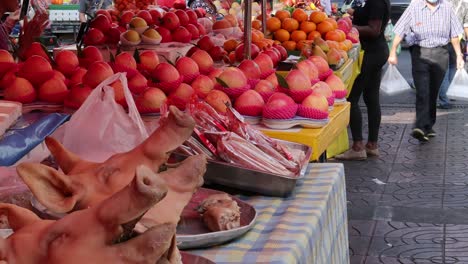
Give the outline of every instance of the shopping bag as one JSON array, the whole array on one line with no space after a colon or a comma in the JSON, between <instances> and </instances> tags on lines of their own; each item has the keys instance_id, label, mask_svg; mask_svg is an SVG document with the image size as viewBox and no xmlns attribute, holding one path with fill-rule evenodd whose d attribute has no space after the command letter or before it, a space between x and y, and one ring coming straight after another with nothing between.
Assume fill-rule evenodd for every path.
<instances>
[{"instance_id":1,"label":"shopping bag","mask_svg":"<svg viewBox=\"0 0 468 264\"><path fill-rule=\"evenodd\" d=\"M80 108L74 113L69 122L65 124L62 143L68 149L82 158L91 161L100 162L104 161L114 154L119 153L126 152L132 149L149 136L137 109L127 84L127 79L125 73L117 73L104 81L96 88L94 89ZM124 89L124 93L128 108L128 114L121 105L117 104L114 98L113 88L108 86L118 80L120 80Z\"/></svg>"},{"instance_id":2,"label":"shopping bag","mask_svg":"<svg viewBox=\"0 0 468 264\"><path fill-rule=\"evenodd\" d=\"M390 63L387 69L382 78L380 88L385 94L389 95L393 95L407 91L411 89L410 85L408 83L405 79L400 73L395 65L391 64Z\"/></svg>"},{"instance_id":3,"label":"shopping bag","mask_svg":"<svg viewBox=\"0 0 468 264\"><path fill-rule=\"evenodd\" d=\"M456 72L452 81L450 84L446 94L448 98L452 99L463 100L468 101L468 74L466 70L467 69L458 69Z\"/></svg>"}]
</instances>

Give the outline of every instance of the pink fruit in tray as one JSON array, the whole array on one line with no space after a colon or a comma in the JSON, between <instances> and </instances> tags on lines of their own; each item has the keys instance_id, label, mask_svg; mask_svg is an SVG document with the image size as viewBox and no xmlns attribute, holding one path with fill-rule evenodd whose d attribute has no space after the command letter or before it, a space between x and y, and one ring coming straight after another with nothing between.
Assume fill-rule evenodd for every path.
<instances>
[{"instance_id":1,"label":"pink fruit in tray","mask_svg":"<svg viewBox=\"0 0 468 264\"><path fill-rule=\"evenodd\" d=\"M171 42L172 40L172 36L170 30L166 29L168 28L160 27L159 27L155 29L157 30L160 35L162 39L161 38L161 43Z\"/></svg>"},{"instance_id":2,"label":"pink fruit in tray","mask_svg":"<svg viewBox=\"0 0 468 264\"><path fill-rule=\"evenodd\" d=\"M96 28L90 28L84 37L83 39L83 43L87 46L96 45L101 45L105 43L106 42L106 38L103 32L100 30Z\"/></svg>"},{"instance_id":3,"label":"pink fruit in tray","mask_svg":"<svg viewBox=\"0 0 468 264\"><path fill-rule=\"evenodd\" d=\"M307 90L311 89L311 85L310 80L301 70L294 69L296 70L291 70L287 75L285 79L288 85L289 89L294 91L301 90Z\"/></svg>"},{"instance_id":4,"label":"pink fruit in tray","mask_svg":"<svg viewBox=\"0 0 468 264\"><path fill-rule=\"evenodd\" d=\"M137 17L139 17L145 20L145 21L148 25L152 25L153 23L153 18L150 12L146 10L141 10L137 13Z\"/></svg>"},{"instance_id":5,"label":"pink fruit in tray","mask_svg":"<svg viewBox=\"0 0 468 264\"><path fill-rule=\"evenodd\" d=\"M175 67L168 63L163 62L163 63L158 64L152 73L152 78L157 82L170 82L178 80L180 78L180 74L179 73Z\"/></svg>"},{"instance_id":6,"label":"pink fruit in tray","mask_svg":"<svg viewBox=\"0 0 468 264\"><path fill-rule=\"evenodd\" d=\"M120 30L123 29L123 28L117 25L118 26L113 26L105 33L106 37L106 42L109 44L118 44L119 40L120 42L120 37L121 33L126 32L124 28L123 32Z\"/></svg>"},{"instance_id":7,"label":"pink fruit in tray","mask_svg":"<svg viewBox=\"0 0 468 264\"><path fill-rule=\"evenodd\" d=\"M327 61L323 58L319 56L312 56L308 58L308 59L313 62L315 66L316 66L319 73L320 74L327 72L329 70L329 66Z\"/></svg>"},{"instance_id":8,"label":"pink fruit in tray","mask_svg":"<svg viewBox=\"0 0 468 264\"><path fill-rule=\"evenodd\" d=\"M189 57L182 57L178 59L176 63L176 67L178 71L181 75L191 75L199 73L199 69L198 65L194 60Z\"/></svg>"},{"instance_id":9,"label":"pink fruit in tray","mask_svg":"<svg viewBox=\"0 0 468 264\"><path fill-rule=\"evenodd\" d=\"M278 109L291 106L291 105L295 105L295 103L293 99L289 96L283 93L276 92L270 97L269 98L266 104L266 107L268 107L272 109Z\"/></svg>"},{"instance_id":10,"label":"pink fruit in tray","mask_svg":"<svg viewBox=\"0 0 468 264\"><path fill-rule=\"evenodd\" d=\"M110 13L106 10L102 9L100 9L96 11L96 18L99 15L103 15L107 17L108 19L108 20L112 22L112 17Z\"/></svg>"},{"instance_id":11,"label":"pink fruit in tray","mask_svg":"<svg viewBox=\"0 0 468 264\"><path fill-rule=\"evenodd\" d=\"M320 81L312 86L312 94L317 95L321 95L325 97L326 98L333 96L333 94L332 90L328 85L327 83Z\"/></svg>"},{"instance_id":12,"label":"pink fruit in tray","mask_svg":"<svg viewBox=\"0 0 468 264\"><path fill-rule=\"evenodd\" d=\"M56 78L52 78L41 85L38 91L38 94L39 100L52 103L63 103L68 93L68 89L63 80Z\"/></svg>"},{"instance_id":13,"label":"pink fruit in tray","mask_svg":"<svg viewBox=\"0 0 468 264\"><path fill-rule=\"evenodd\" d=\"M131 54L126 52L122 52L115 57L115 64L119 66L136 70L137 68L136 60L134 58Z\"/></svg>"},{"instance_id":14,"label":"pink fruit in tray","mask_svg":"<svg viewBox=\"0 0 468 264\"><path fill-rule=\"evenodd\" d=\"M319 77L318 69L317 68L313 62L309 60L303 60L296 64L296 67L308 76L310 80L317 80Z\"/></svg>"},{"instance_id":15,"label":"pink fruit in tray","mask_svg":"<svg viewBox=\"0 0 468 264\"><path fill-rule=\"evenodd\" d=\"M226 104L227 102L230 106L231 105L231 101L227 94L219 90L211 90L207 95L204 100L217 111L221 113L226 113L227 109Z\"/></svg>"},{"instance_id":16,"label":"pink fruit in tray","mask_svg":"<svg viewBox=\"0 0 468 264\"><path fill-rule=\"evenodd\" d=\"M159 11L155 9L153 9L149 10L149 11L152 17L153 23L154 24L159 26L160 25L160 21L162 17L162 15Z\"/></svg>"},{"instance_id":17,"label":"pink fruit in tray","mask_svg":"<svg viewBox=\"0 0 468 264\"><path fill-rule=\"evenodd\" d=\"M127 10L122 13L120 17L120 21L119 24L124 27L126 27L128 25L135 15L133 11L131 11Z\"/></svg>"},{"instance_id":18,"label":"pink fruit in tray","mask_svg":"<svg viewBox=\"0 0 468 264\"><path fill-rule=\"evenodd\" d=\"M235 50L235 56L237 61L239 61L239 62L244 60L244 53L245 55L244 48L244 44L241 44L237 46ZM251 44L251 59L255 59L259 54L260 50L257 45L253 44ZM258 61L257 64L259 64ZM271 61L271 58L270 59ZM260 65L259 66L260 68Z\"/></svg>"},{"instance_id":19,"label":"pink fruit in tray","mask_svg":"<svg viewBox=\"0 0 468 264\"><path fill-rule=\"evenodd\" d=\"M43 57L45 59L49 62L51 61L44 46L41 43L37 42L33 42L30 46L26 51L24 55L25 58L30 58L30 57L35 55Z\"/></svg>"},{"instance_id":20,"label":"pink fruit in tray","mask_svg":"<svg viewBox=\"0 0 468 264\"><path fill-rule=\"evenodd\" d=\"M168 12L164 14L162 18L161 25L162 26L170 30L173 30L179 27L180 25L180 21L178 17L175 13L171 12Z\"/></svg>"},{"instance_id":21,"label":"pink fruit in tray","mask_svg":"<svg viewBox=\"0 0 468 264\"><path fill-rule=\"evenodd\" d=\"M192 37L191 39L194 40L199 38L200 36L199 30L196 25L190 24L189 24L184 27L190 32Z\"/></svg>"},{"instance_id":22,"label":"pink fruit in tray","mask_svg":"<svg viewBox=\"0 0 468 264\"><path fill-rule=\"evenodd\" d=\"M270 82L266 80L260 80L256 85L254 89L255 91L260 92L267 92L265 93L274 92L275 90L275 86Z\"/></svg>"},{"instance_id":23,"label":"pink fruit in tray","mask_svg":"<svg viewBox=\"0 0 468 264\"><path fill-rule=\"evenodd\" d=\"M97 61L104 61L102 54L98 48L94 46L88 46L83 49L81 53L80 66L86 68L87 68L93 63Z\"/></svg>"},{"instance_id":24,"label":"pink fruit in tray","mask_svg":"<svg viewBox=\"0 0 468 264\"><path fill-rule=\"evenodd\" d=\"M116 81L110 85L112 87L114 91L114 95L115 101L124 107L127 107L126 99L125 98L124 89L123 85L120 80L118 80Z\"/></svg>"},{"instance_id":25,"label":"pink fruit in tray","mask_svg":"<svg viewBox=\"0 0 468 264\"><path fill-rule=\"evenodd\" d=\"M203 36L206 35L206 30L204 26L199 23L196 23L195 26L196 26L198 30L199 36Z\"/></svg>"},{"instance_id":26,"label":"pink fruit in tray","mask_svg":"<svg viewBox=\"0 0 468 264\"><path fill-rule=\"evenodd\" d=\"M216 78L220 76L219 75L224 71L220 68L214 68L207 76L211 79L214 84L218 83L217 82Z\"/></svg>"},{"instance_id":27,"label":"pink fruit in tray","mask_svg":"<svg viewBox=\"0 0 468 264\"><path fill-rule=\"evenodd\" d=\"M0 50L0 63L4 62L9 63L14 63L14 59L12 55L6 50Z\"/></svg>"},{"instance_id":28,"label":"pink fruit in tray","mask_svg":"<svg viewBox=\"0 0 468 264\"><path fill-rule=\"evenodd\" d=\"M36 97L36 93L34 88L30 82L26 79L18 77L9 84L4 91L4 99L24 103L31 103L35 101Z\"/></svg>"},{"instance_id":29,"label":"pink fruit in tray","mask_svg":"<svg viewBox=\"0 0 468 264\"><path fill-rule=\"evenodd\" d=\"M173 31L172 36L172 40L176 42L187 43L189 43L192 38L192 36L191 34L185 27L181 26L179 27Z\"/></svg>"},{"instance_id":30,"label":"pink fruit in tray","mask_svg":"<svg viewBox=\"0 0 468 264\"><path fill-rule=\"evenodd\" d=\"M200 72L204 73L209 72L212 70L214 62L213 61L213 60L207 51L203 50L198 50L194 52L191 57L198 65L200 70Z\"/></svg>"},{"instance_id":31,"label":"pink fruit in tray","mask_svg":"<svg viewBox=\"0 0 468 264\"><path fill-rule=\"evenodd\" d=\"M102 14L99 14L91 21L90 26L91 28L95 28L100 30L100 31L104 33L108 31L111 27L111 21L106 15Z\"/></svg>"},{"instance_id":32,"label":"pink fruit in tray","mask_svg":"<svg viewBox=\"0 0 468 264\"><path fill-rule=\"evenodd\" d=\"M189 23L192 24L196 24L198 19L198 17L195 11L193 10L187 10L186 13L189 19Z\"/></svg>"},{"instance_id":33,"label":"pink fruit in tray","mask_svg":"<svg viewBox=\"0 0 468 264\"><path fill-rule=\"evenodd\" d=\"M174 13L176 14L180 22L181 27L182 26L185 26L189 24L189 18L185 11L181 10L176 10Z\"/></svg>"},{"instance_id":34,"label":"pink fruit in tray","mask_svg":"<svg viewBox=\"0 0 468 264\"><path fill-rule=\"evenodd\" d=\"M18 76L27 79L31 84L37 88L43 83L49 79L53 76L53 70L51 64L47 60L40 56L35 55L28 58L23 64L18 72Z\"/></svg>"},{"instance_id":35,"label":"pink fruit in tray","mask_svg":"<svg viewBox=\"0 0 468 264\"><path fill-rule=\"evenodd\" d=\"M325 81L328 85L333 91L337 90L338 91L346 90L346 88L344 85L343 81L334 74L333 74L329 76Z\"/></svg>"},{"instance_id":36,"label":"pink fruit in tray","mask_svg":"<svg viewBox=\"0 0 468 264\"><path fill-rule=\"evenodd\" d=\"M245 75L248 79L260 79L261 73L260 67L252 60L245 60L241 62L238 67Z\"/></svg>"},{"instance_id":37,"label":"pink fruit in tray","mask_svg":"<svg viewBox=\"0 0 468 264\"><path fill-rule=\"evenodd\" d=\"M135 101L136 105L140 112L159 112L160 107L166 102L167 98L164 92L161 90L157 88L153 87L149 87L145 92L135 99Z\"/></svg>"},{"instance_id":38,"label":"pink fruit in tray","mask_svg":"<svg viewBox=\"0 0 468 264\"><path fill-rule=\"evenodd\" d=\"M226 86L225 85L230 88L242 88L246 86L247 84L247 79L243 72L237 68L233 67L228 67L223 70L223 72L219 75L218 80L218 84L220 81L222 86Z\"/></svg>"},{"instance_id":39,"label":"pink fruit in tray","mask_svg":"<svg viewBox=\"0 0 468 264\"><path fill-rule=\"evenodd\" d=\"M128 86L131 92L135 94L138 94L144 91L148 86L148 81L141 73L137 72L132 78L128 80Z\"/></svg>"},{"instance_id":40,"label":"pink fruit in tray","mask_svg":"<svg viewBox=\"0 0 468 264\"><path fill-rule=\"evenodd\" d=\"M69 93L65 100L65 106L75 109L79 108L84 102L92 91L92 88L84 84L79 84L75 85L71 88Z\"/></svg>"},{"instance_id":41,"label":"pink fruit in tray","mask_svg":"<svg viewBox=\"0 0 468 264\"><path fill-rule=\"evenodd\" d=\"M260 69L261 73L265 73L272 70L274 67L273 61L272 60L270 56L262 52L263 53L258 54L258 56L253 60L256 62Z\"/></svg>"},{"instance_id":42,"label":"pink fruit in tray","mask_svg":"<svg viewBox=\"0 0 468 264\"><path fill-rule=\"evenodd\" d=\"M201 49L207 51L214 47L215 45L209 36L204 36L197 42L197 46Z\"/></svg>"},{"instance_id":43,"label":"pink fruit in tray","mask_svg":"<svg viewBox=\"0 0 468 264\"><path fill-rule=\"evenodd\" d=\"M208 51L214 62L215 61L221 61L227 54L225 50L220 46L215 46Z\"/></svg>"},{"instance_id":44,"label":"pink fruit in tray","mask_svg":"<svg viewBox=\"0 0 468 264\"><path fill-rule=\"evenodd\" d=\"M273 63L273 65L275 68L278 64L281 58L281 56L279 52L278 51L271 48L261 52L264 54L268 55L271 59Z\"/></svg>"},{"instance_id":45,"label":"pink fruit in tray","mask_svg":"<svg viewBox=\"0 0 468 264\"><path fill-rule=\"evenodd\" d=\"M245 114L254 116L258 116L261 115L263 107L265 103L262 97L257 91L253 90L248 90L243 93L235 100L234 104L234 108L241 112L241 114ZM250 112L248 114L242 112L242 109L246 109Z\"/></svg>"},{"instance_id":46,"label":"pink fruit in tray","mask_svg":"<svg viewBox=\"0 0 468 264\"><path fill-rule=\"evenodd\" d=\"M140 54L140 64L144 70L150 71L154 70L159 63L159 58L156 52L152 50L145 50L147 51L142 51Z\"/></svg>"},{"instance_id":47,"label":"pink fruit in tray","mask_svg":"<svg viewBox=\"0 0 468 264\"><path fill-rule=\"evenodd\" d=\"M83 83L90 86L90 87L94 88L100 84L103 81L114 74L113 70L112 69L106 62L98 61L90 65L87 72L86 73L83 77Z\"/></svg>"},{"instance_id":48,"label":"pink fruit in tray","mask_svg":"<svg viewBox=\"0 0 468 264\"><path fill-rule=\"evenodd\" d=\"M302 101L302 106L304 106L310 108L317 109L326 112L328 112L328 102L325 96L321 95L312 94L308 96Z\"/></svg>"},{"instance_id":49,"label":"pink fruit in tray","mask_svg":"<svg viewBox=\"0 0 468 264\"><path fill-rule=\"evenodd\" d=\"M191 97L195 92L191 85L189 85L185 83L181 83L169 96L169 97L173 97L175 96L180 99L185 100L183 101L188 102Z\"/></svg>"},{"instance_id":50,"label":"pink fruit in tray","mask_svg":"<svg viewBox=\"0 0 468 264\"><path fill-rule=\"evenodd\" d=\"M66 78L60 71L56 70L54 70L54 74L52 75L51 79L54 78L56 78L62 80L64 82L66 82Z\"/></svg>"},{"instance_id":51,"label":"pink fruit in tray","mask_svg":"<svg viewBox=\"0 0 468 264\"><path fill-rule=\"evenodd\" d=\"M86 74L87 70L83 68L79 67L81 68L77 68L72 74L69 81L69 87L72 87L76 85L77 84L81 83L82 81L83 76Z\"/></svg>"},{"instance_id":52,"label":"pink fruit in tray","mask_svg":"<svg viewBox=\"0 0 468 264\"><path fill-rule=\"evenodd\" d=\"M272 74L268 76L265 80L269 81L275 88L278 86L278 80L276 74L277 73L272 73Z\"/></svg>"},{"instance_id":53,"label":"pink fruit in tray","mask_svg":"<svg viewBox=\"0 0 468 264\"><path fill-rule=\"evenodd\" d=\"M287 51L283 46L278 44L274 44L273 47L274 48L279 52L281 56L280 61L286 60L286 59L288 55L287 56Z\"/></svg>"},{"instance_id":54,"label":"pink fruit in tray","mask_svg":"<svg viewBox=\"0 0 468 264\"><path fill-rule=\"evenodd\" d=\"M203 75L199 75L191 84L192 88L194 89L196 94L201 98L205 98L210 91L214 88L214 84L210 77Z\"/></svg>"}]
</instances>

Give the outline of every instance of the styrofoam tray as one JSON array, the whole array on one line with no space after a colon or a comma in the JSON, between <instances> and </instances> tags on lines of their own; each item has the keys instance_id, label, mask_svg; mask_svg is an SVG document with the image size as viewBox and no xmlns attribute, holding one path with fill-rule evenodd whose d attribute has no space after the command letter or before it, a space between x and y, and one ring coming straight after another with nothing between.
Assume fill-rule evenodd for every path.
<instances>
[{"instance_id":1,"label":"styrofoam tray","mask_svg":"<svg viewBox=\"0 0 468 264\"><path fill-rule=\"evenodd\" d=\"M268 119L264 118L263 117L262 122L266 127L274 129L287 129L291 128L295 126L300 126L308 128L320 128L328 124L329 120L328 118L319 120L315 119L305 118L297 116L291 119Z\"/></svg>"},{"instance_id":2,"label":"styrofoam tray","mask_svg":"<svg viewBox=\"0 0 468 264\"><path fill-rule=\"evenodd\" d=\"M342 105L346 103L348 101L346 100L348 99L344 98L339 99L335 98L334 105Z\"/></svg>"}]
</instances>

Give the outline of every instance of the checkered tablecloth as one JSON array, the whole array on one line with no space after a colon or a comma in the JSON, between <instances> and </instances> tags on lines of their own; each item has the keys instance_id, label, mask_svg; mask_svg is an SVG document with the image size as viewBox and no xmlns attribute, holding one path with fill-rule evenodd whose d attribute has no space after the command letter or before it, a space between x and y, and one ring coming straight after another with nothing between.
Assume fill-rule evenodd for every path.
<instances>
[{"instance_id":1,"label":"checkered tablecloth","mask_svg":"<svg viewBox=\"0 0 468 264\"><path fill-rule=\"evenodd\" d=\"M209 259L217 263L284 263L290 264L299 263L322 264L349 264L348 247L346 197L344 171L343 164L323 163L310 163L304 178L299 181L291 197L283 198L258 196L241 198L254 206L258 214L257 222L251 231L239 238L227 244L207 249L193 250L189 252Z\"/></svg>"}]
</instances>

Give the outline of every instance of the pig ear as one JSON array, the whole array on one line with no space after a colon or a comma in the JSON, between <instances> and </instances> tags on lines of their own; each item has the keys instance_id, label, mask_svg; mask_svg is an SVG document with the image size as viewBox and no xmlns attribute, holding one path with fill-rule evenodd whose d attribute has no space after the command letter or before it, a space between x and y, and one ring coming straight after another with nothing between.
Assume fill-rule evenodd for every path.
<instances>
[{"instance_id":1,"label":"pig ear","mask_svg":"<svg viewBox=\"0 0 468 264\"><path fill-rule=\"evenodd\" d=\"M38 216L31 211L22 207L17 206L12 204L0 203L0 218L5 217L8 221L9 227L15 231L23 227L34 223L41 220Z\"/></svg>"},{"instance_id":2,"label":"pig ear","mask_svg":"<svg viewBox=\"0 0 468 264\"><path fill-rule=\"evenodd\" d=\"M71 211L74 207L78 199L79 193L82 189L80 185L73 184L69 177L68 177L63 173L43 164L33 163L23 163L17 166L17 171L19 175L23 180L40 203L42 204L47 208L57 213L65 213Z\"/></svg>"},{"instance_id":3,"label":"pig ear","mask_svg":"<svg viewBox=\"0 0 468 264\"><path fill-rule=\"evenodd\" d=\"M60 143L55 139L51 137L46 137L45 142L49 150L54 157L57 163L62 170L65 174L69 173L77 164L83 161L75 154L69 151Z\"/></svg>"}]
</instances>

